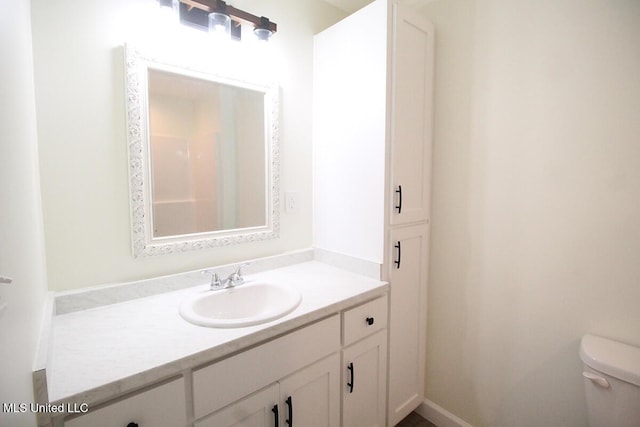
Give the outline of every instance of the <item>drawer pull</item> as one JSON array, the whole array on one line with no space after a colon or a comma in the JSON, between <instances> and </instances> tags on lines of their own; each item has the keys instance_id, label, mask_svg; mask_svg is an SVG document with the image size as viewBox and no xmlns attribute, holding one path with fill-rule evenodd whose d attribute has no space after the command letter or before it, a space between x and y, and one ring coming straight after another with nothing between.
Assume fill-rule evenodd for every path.
<instances>
[{"instance_id":1,"label":"drawer pull","mask_svg":"<svg viewBox=\"0 0 640 427\"><path fill-rule=\"evenodd\" d=\"M272 407L272 411L274 414L274 425L275 427L279 427L279 416L278 405L276 404Z\"/></svg>"},{"instance_id":2,"label":"drawer pull","mask_svg":"<svg viewBox=\"0 0 640 427\"><path fill-rule=\"evenodd\" d=\"M398 194L398 204L394 207L397 209L397 213L400 214L402 209L402 189L401 185L398 185L398 189L394 191Z\"/></svg>"},{"instance_id":3,"label":"drawer pull","mask_svg":"<svg viewBox=\"0 0 640 427\"><path fill-rule=\"evenodd\" d=\"M373 317L367 317L366 320L367 325L371 326L372 325L374 324L375 320Z\"/></svg>"},{"instance_id":4,"label":"drawer pull","mask_svg":"<svg viewBox=\"0 0 640 427\"><path fill-rule=\"evenodd\" d=\"M346 384L349 388L349 393L353 393L354 385L354 367L352 361L347 367L350 373L350 382Z\"/></svg>"},{"instance_id":5,"label":"drawer pull","mask_svg":"<svg viewBox=\"0 0 640 427\"><path fill-rule=\"evenodd\" d=\"M131 422L127 424L127 427L139 427L137 423L133 422Z\"/></svg>"},{"instance_id":6,"label":"drawer pull","mask_svg":"<svg viewBox=\"0 0 640 427\"><path fill-rule=\"evenodd\" d=\"M292 397L290 396L286 399L286 403L288 407L288 420L287 418L286 423L289 427L293 427L293 410Z\"/></svg>"}]
</instances>

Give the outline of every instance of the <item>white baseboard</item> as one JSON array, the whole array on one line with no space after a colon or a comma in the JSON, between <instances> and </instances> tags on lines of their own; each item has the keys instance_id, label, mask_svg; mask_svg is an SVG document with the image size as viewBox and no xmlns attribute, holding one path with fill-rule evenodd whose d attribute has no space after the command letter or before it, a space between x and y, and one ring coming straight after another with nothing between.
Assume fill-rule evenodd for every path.
<instances>
[{"instance_id":1,"label":"white baseboard","mask_svg":"<svg viewBox=\"0 0 640 427\"><path fill-rule=\"evenodd\" d=\"M435 403L426 398L423 403L416 409L417 413L438 427L473 427L473 426Z\"/></svg>"}]
</instances>

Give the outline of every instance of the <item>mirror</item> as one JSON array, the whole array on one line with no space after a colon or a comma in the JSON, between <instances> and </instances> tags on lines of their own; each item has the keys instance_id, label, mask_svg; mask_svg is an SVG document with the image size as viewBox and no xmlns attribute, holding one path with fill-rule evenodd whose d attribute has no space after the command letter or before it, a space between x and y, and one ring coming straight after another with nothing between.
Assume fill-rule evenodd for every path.
<instances>
[{"instance_id":1,"label":"mirror","mask_svg":"<svg viewBox=\"0 0 640 427\"><path fill-rule=\"evenodd\" d=\"M152 237L162 237L266 226L266 187L264 93L260 91L148 68L148 129L152 195Z\"/></svg>"},{"instance_id":2,"label":"mirror","mask_svg":"<svg viewBox=\"0 0 640 427\"><path fill-rule=\"evenodd\" d=\"M146 55L134 48L126 46L126 77L130 186L131 192L133 253L136 257L180 252L278 237L278 148L277 133L278 113L277 86L221 74L214 65L177 63L169 58Z\"/></svg>"}]
</instances>

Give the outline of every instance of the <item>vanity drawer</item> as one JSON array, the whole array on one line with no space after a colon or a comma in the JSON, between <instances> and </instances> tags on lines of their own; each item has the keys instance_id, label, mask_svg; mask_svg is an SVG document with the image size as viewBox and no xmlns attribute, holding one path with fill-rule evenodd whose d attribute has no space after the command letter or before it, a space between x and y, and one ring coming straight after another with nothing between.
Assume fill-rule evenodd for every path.
<instances>
[{"instance_id":1,"label":"vanity drawer","mask_svg":"<svg viewBox=\"0 0 640 427\"><path fill-rule=\"evenodd\" d=\"M368 302L347 311L343 312L343 345L349 345L357 341L382 329L386 328L388 315L388 295L384 296Z\"/></svg>"}]
</instances>

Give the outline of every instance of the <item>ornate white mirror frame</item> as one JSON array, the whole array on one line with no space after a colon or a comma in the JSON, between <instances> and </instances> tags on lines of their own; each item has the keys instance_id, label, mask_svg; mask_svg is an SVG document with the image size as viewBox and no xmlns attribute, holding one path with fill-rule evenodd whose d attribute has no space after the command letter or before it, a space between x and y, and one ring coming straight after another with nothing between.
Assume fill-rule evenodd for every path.
<instances>
[{"instance_id":1,"label":"ornate white mirror frame","mask_svg":"<svg viewBox=\"0 0 640 427\"><path fill-rule=\"evenodd\" d=\"M132 249L134 257L140 257L170 254L270 239L279 237L279 148L278 144L279 108L279 89L277 84L252 81L219 70L211 62L195 60L191 62L164 54L148 54L128 44L125 48L125 75L128 153L129 163ZM150 69L164 71L242 88L250 88L264 93L265 131L265 198L266 224L260 226L159 237L155 237L153 231L152 179L151 168L149 119L148 114L148 74Z\"/></svg>"}]
</instances>

